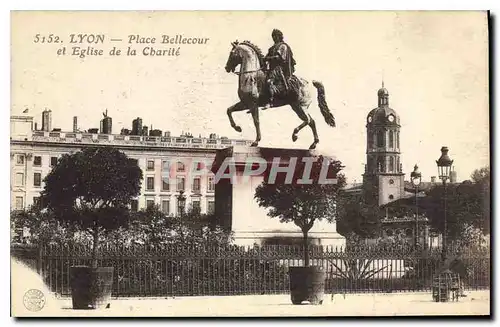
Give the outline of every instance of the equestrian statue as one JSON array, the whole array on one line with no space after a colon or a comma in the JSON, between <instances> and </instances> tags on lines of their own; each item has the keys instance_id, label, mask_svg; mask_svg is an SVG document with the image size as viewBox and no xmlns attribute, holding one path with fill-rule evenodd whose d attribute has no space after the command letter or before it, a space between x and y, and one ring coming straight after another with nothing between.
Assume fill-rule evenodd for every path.
<instances>
[{"instance_id":1,"label":"equestrian statue","mask_svg":"<svg viewBox=\"0 0 500 327\"><path fill-rule=\"evenodd\" d=\"M232 47L225 68L227 72L235 72L236 67L240 64L239 79L238 94L240 101L228 108L227 112L231 126L238 132L242 131L241 127L236 124L232 116L233 112L247 110L252 116L256 130L256 138L252 145L256 147L261 139L259 116L259 108L265 109L289 105L303 122L293 130L292 141L296 142L299 131L307 125L312 129L314 141L309 148L314 150L319 140L314 120L307 111L312 101L313 90L308 81L294 75L296 63L290 46L285 42L281 31L274 29L272 33L274 44L269 50L267 56L263 55L260 49L249 41L237 42L232 42ZM312 80L312 85L316 88L319 108L327 124L335 128L335 119L328 107L325 97L325 89L321 82Z\"/></svg>"}]
</instances>

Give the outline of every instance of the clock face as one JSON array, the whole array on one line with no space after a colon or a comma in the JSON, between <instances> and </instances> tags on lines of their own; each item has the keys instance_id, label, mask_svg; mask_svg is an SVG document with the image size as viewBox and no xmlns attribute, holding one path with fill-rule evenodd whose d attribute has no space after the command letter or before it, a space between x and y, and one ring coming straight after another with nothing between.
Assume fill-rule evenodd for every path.
<instances>
[{"instance_id":1,"label":"clock face","mask_svg":"<svg viewBox=\"0 0 500 327\"><path fill-rule=\"evenodd\" d=\"M372 122L372 118L370 115L368 118L368 122L371 123Z\"/></svg>"},{"instance_id":2,"label":"clock face","mask_svg":"<svg viewBox=\"0 0 500 327\"><path fill-rule=\"evenodd\" d=\"M392 122L394 121L394 116L393 115L389 115L388 118L389 121Z\"/></svg>"}]
</instances>

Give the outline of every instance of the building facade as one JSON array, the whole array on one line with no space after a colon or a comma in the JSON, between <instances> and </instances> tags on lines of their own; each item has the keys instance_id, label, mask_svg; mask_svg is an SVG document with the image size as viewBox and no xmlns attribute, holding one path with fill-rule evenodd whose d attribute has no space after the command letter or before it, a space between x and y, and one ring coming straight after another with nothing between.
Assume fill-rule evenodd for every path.
<instances>
[{"instance_id":1,"label":"building facade","mask_svg":"<svg viewBox=\"0 0 500 327\"><path fill-rule=\"evenodd\" d=\"M33 126L33 117L26 115L11 116L11 148L10 152L11 172L11 209L24 209L36 203L44 186L43 180L62 155L76 152L88 146L116 147L130 157L136 159L143 172L142 188L140 194L131 204L132 210L138 210L154 204L160 206L161 210L167 214L177 215L180 210L178 200L179 194L185 196L185 210L198 207L202 213L212 212L214 208L214 175L209 169L215 157L216 150L235 145L247 145L250 141L213 137L207 138L133 135L100 134L90 133L35 130Z\"/></svg>"}]
</instances>

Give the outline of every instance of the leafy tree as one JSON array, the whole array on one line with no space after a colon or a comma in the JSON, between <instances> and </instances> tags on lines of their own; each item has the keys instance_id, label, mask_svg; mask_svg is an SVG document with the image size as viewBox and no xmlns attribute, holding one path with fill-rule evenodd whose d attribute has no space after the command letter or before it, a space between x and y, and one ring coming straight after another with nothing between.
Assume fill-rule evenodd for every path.
<instances>
[{"instance_id":1,"label":"leafy tree","mask_svg":"<svg viewBox=\"0 0 500 327\"><path fill-rule=\"evenodd\" d=\"M132 229L137 238L139 238L144 244L158 244L166 241L169 237L175 223L175 218L162 212L159 206L155 205L156 206L149 206L133 214L132 225Z\"/></svg>"},{"instance_id":2,"label":"leafy tree","mask_svg":"<svg viewBox=\"0 0 500 327\"><path fill-rule=\"evenodd\" d=\"M147 244L151 246L159 246L167 244L178 246L207 245L227 245L232 241L231 234L214 225L215 216L211 214L203 214L198 210L192 209L180 216L167 215L161 211L160 207L156 205L145 208L137 212L131 214L130 218L131 222L127 229L121 228L110 233L106 236L106 241L116 245L128 245L132 243Z\"/></svg>"},{"instance_id":3,"label":"leafy tree","mask_svg":"<svg viewBox=\"0 0 500 327\"><path fill-rule=\"evenodd\" d=\"M471 175L471 179L473 183L477 183L482 184L486 186L490 186L490 168L488 167L482 167L482 168L474 170L474 171Z\"/></svg>"},{"instance_id":4,"label":"leafy tree","mask_svg":"<svg viewBox=\"0 0 500 327\"><path fill-rule=\"evenodd\" d=\"M17 210L11 211L11 219L12 227L16 229L27 229L29 233L29 236L19 240L19 242L34 245L45 245L51 243L64 244L71 240L75 231L69 226L55 219L53 215L46 211L42 211L37 207L34 206L24 210Z\"/></svg>"},{"instance_id":5,"label":"leafy tree","mask_svg":"<svg viewBox=\"0 0 500 327\"><path fill-rule=\"evenodd\" d=\"M215 224L216 219L214 214L203 214L197 209L191 209L181 216L174 217L173 234L174 236L173 241L180 245L196 245L203 244L209 246L214 245L222 246L229 245L232 240L232 233L225 230Z\"/></svg>"},{"instance_id":6,"label":"leafy tree","mask_svg":"<svg viewBox=\"0 0 500 327\"><path fill-rule=\"evenodd\" d=\"M380 218L384 214L378 205L379 204L367 202L362 195L352 195L343 193L339 199L337 207L337 231L346 238L350 238L355 235L364 238L378 237L381 225Z\"/></svg>"},{"instance_id":7,"label":"leafy tree","mask_svg":"<svg viewBox=\"0 0 500 327\"><path fill-rule=\"evenodd\" d=\"M50 211L58 220L79 226L82 230L90 234L93 239L93 267L97 265L96 259L100 235L122 226L126 226L129 222L129 213L128 206L132 199L139 194L142 180L142 172L135 160L129 158L123 153L112 147L90 147L76 153L62 155L57 164L45 178L45 187L42 193L42 205Z\"/></svg>"},{"instance_id":8,"label":"leafy tree","mask_svg":"<svg viewBox=\"0 0 500 327\"><path fill-rule=\"evenodd\" d=\"M303 235L304 257L305 266L309 266L308 241L308 233L316 221L320 221L324 219L330 222L335 219L337 201L339 192L345 185L345 176L339 172L343 169L340 161L328 159L320 155L318 160L312 164L309 176L312 181L310 184L299 184L298 180L301 179L305 170L305 163L298 163L293 176L291 183L287 183L283 174L274 181L269 182L267 175L262 184L258 186L255 193L255 197L259 206L269 208L268 215L272 218L278 218L280 222L287 223L292 222L301 229ZM326 183L322 182L321 173L323 166L328 167L328 178L337 178L337 183Z\"/></svg>"},{"instance_id":9,"label":"leafy tree","mask_svg":"<svg viewBox=\"0 0 500 327\"><path fill-rule=\"evenodd\" d=\"M469 193L474 195L474 197L468 199L469 201L465 203L466 205L466 212L469 212L473 216L472 223L473 226L480 229L485 235L490 234L491 204L491 186L490 167L484 167L474 171L471 176L472 181L474 186L473 190Z\"/></svg>"},{"instance_id":10,"label":"leafy tree","mask_svg":"<svg viewBox=\"0 0 500 327\"><path fill-rule=\"evenodd\" d=\"M446 192L446 210L447 236L449 241L454 240L460 240L469 233L470 228L480 229L484 234L490 234L490 171L488 166L474 171L471 176L472 180L468 180L458 184L447 184L446 191L442 185L437 185L428 191L425 198L421 202L421 207L426 216L429 218L431 227L440 233L444 233L445 199L445 190Z\"/></svg>"}]
</instances>

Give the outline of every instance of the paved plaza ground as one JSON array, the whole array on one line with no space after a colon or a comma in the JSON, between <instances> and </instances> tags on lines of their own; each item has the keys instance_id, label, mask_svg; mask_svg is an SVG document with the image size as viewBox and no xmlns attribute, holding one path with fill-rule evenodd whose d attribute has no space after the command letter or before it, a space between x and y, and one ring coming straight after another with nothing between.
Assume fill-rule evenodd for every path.
<instances>
[{"instance_id":1,"label":"paved plaza ground","mask_svg":"<svg viewBox=\"0 0 500 327\"><path fill-rule=\"evenodd\" d=\"M237 317L246 316L250 317L309 316L394 316L417 315L490 315L490 291L472 291L466 293L468 297L460 298L459 302L436 303L432 301L431 292L379 294L347 294L345 298L341 295L335 295L332 302L330 294L326 295L324 303L318 306L308 305L292 305L289 295L275 295L200 297L152 298L140 299L136 298L114 299L110 308L98 310L72 310L70 298L60 299L47 299L46 305L41 311L34 313L27 310L22 305L16 308L15 316L70 316L74 317L91 316L102 316L115 317L119 316L142 317Z\"/></svg>"}]
</instances>

